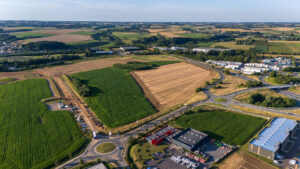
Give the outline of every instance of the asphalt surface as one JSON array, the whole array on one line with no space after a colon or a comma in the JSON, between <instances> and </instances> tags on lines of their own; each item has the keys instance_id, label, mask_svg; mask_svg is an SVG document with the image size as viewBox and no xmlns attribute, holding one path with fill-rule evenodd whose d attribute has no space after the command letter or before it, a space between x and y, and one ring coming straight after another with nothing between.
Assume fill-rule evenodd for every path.
<instances>
[{"instance_id":1,"label":"asphalt surface","mask_svg":"<svg viewBox=\"0 0 300 169\"><path fill-rule=\"evenodd\" d=\"M158 125L168 121L173 118L177 116L181 116L184 112L188 110L199 106L205 103L214 103L219 104L231 110L242 113L267 118L267 117L243 111L230 107L230 105L238 105L271 112L281 114L298 117L300 117L300 115L283 112L285 110L292 110L290 109L278 109L270 108L248 104L240 102L233 100L233 97L239 94L253 90L263 89L267 88L276 90L280 90L283 94L289 97L294 98L300 99L300 95L289 92L282 90L288 88L293 85L285 85L271 86L263 81L267 86L255 88L251 88L232 93L224 96L216 96L210 93L209 90L212 87L225 79L225 75L223 73L221 69L213 69L210 65L206 64L187 58L181 58L186 62L203 67L208 69L212 69L218 72L221 78L213 84L206 86L203 92L207 95L207 99L190 105L186 105L174 110L167 114L143 125L122 135L111 137L101 136L95 139L93 139L84 152L77 157L68 161L62 165L56 168L70 168L78 165L81 158L85 161L97 160L99 158L106 161L110 162L114 162L119 165L120 168L128 167L124 159L126 152L126 144L130 136L137 136L138 133L142 133L148 131ZM112 142L116 144L117 148L113 152L106 154L100 154L95 151L95 147L100 144L105 142ZM227 100L226 102L216 102L214 98L223 98ZM248 77L241 75L236 76L246 80L250 80ZM263 80L264 76L260 79Z\"/></svg>"}]
</instances>

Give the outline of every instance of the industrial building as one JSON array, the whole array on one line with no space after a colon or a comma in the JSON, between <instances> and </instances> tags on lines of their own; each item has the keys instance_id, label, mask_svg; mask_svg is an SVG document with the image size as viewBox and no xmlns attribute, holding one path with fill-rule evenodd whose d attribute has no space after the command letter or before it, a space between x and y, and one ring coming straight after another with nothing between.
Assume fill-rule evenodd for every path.
<instances>
[{"instance_id":1,"label":"industrial building","mask_svg":"<svg viewBox=\"0 0 300 169\"><path fill-rule=\"evenodd\" d=\"M208 140L208 135L204 133L194 129L190 128L189 128L185 130L176 135L177 136L172 137L172 144L176 145L189 151L193 151L206 141Z\"/></svg>"},{"instance_id":2,"label":"industrial building","mask_svg":"<svg viewBox=\"0 0 300 169\"><path fill-rule=\"evenodd\" d=\"M248 146L249 151L264 157L272 160L276 159L276 157L289 142L292 138L292 137L295 133L297 128L297 122L294 120L292 120L284 118L276 118L271 122L269 127L267 127L262 131L259 133L258 137L254 139L250 142L249 147Z\"/></svg>"},{"instance_id":3,"label":"industrial building","mask_svg":"<svg viewBox=\"0 0 300 169\"><path fill-rule=\"evenodd\" d=\"M175 128L168 126L166 126L162 128L157 131L154 132L146 136L145 139L150 143L154 145L157 145L164 141L170 142L171 144L171 138L181 132L182 131Z\"/></svg>"},{"instance_id":4,"label":"industrial building","mask_svg":"<svg viewBox=\"0 0 300 169\"><path fill-rule=\"evenodd\" d=\"M231 49L227 49L217 48L213 48L203 47L199 47L197 48L193 48L192 51L197 52L202 52L206 53L210 51L221 51L219 52L227 51L231 51Z\"/></svg>"}]
</instances>

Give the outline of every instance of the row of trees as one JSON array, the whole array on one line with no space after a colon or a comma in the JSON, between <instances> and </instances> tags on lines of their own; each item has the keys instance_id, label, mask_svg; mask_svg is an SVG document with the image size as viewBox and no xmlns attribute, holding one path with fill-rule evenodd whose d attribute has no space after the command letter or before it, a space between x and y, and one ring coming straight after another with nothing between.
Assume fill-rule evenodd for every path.
<instances>
[{"instance_id":1,"label":"row of trees","mask_svg":"<svg viewBox=\"0 0 300 169\"><path fill-rule=\"evenodd\" d=\"M117 68L131 70L131 71L136 70L147 70L152 69L153 65L148 63L140 62L129 62L125 64L118 63L113 65L113 66Z\"/></svg>"},{"instance_id":2,"label":"row of trees","mask_svg":"<svg viewBox=\"0 0 300 169\"><path fill-rule=\"evenodd\" d=\"M74 84L78 91L81 96L86 97L91 95L91 92L88 86L82 82L79 78L75 77L71 76L73 77L69 77L69 78L73 84Z\"/></svg>"},{"instance_id":3,"label":"row of trees","mask_svg":"<svg viewBox=\"0 0 300 169\"><path fill-rule=\"evenodd\" d=\"M72 60L76 60L80 59L80 56L76 55L63 55L61 56L49 58L31 59L23 61L18 61L10 62L6 60L0 62L0 71L8 71L10 67L15 67L19 69L20 70L26 70L33 69L46 66L53 65L59 65L64 64L64 61Z\"/></svg>"},{"instance_id":4,"label":"row of trees","mask_svg":"<svg viewBox=\"0 0 300 169\"><path fill-rule=\"evenodd\" d=\"M265 85L261 82L259 81L248 80L245 84L241 84L240 87L252 88L257 87L261 87Z\"/></svg>"},{"instance_id":5,"label":"row of trees","mask_svg":"<svg viewBox=\"0 0 300 169\"><path fill-rule=\"evenodd\" d=\"M182 52L184 51L168 51L169 54L174 54L184 56L193 59L202 61L211 60L216 60L233 61L246 63L253 62L258 62L263 58L257 54L259 53L254 49L252 47L251 49L247 51L241 50L221 51L210 51L206 53L200 52L199 53L190 51Z\"/></svg>"}]
</instances>

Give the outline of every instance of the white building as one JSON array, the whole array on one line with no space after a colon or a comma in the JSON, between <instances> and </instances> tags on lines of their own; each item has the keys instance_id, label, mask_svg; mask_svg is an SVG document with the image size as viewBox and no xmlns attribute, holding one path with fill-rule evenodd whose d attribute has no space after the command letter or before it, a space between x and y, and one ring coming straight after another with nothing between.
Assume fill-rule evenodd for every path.
<instances>
[{"instance_id":1,"label":"white building","mask_svg":"<svg viewBox=\"0 0 300 169\"><path fill-rule=\"evenodd\" d=\"M187 48L185 47L178 47L174 46L170 48L172 49L170 50L187 50Z\"/></svg>"},{"instance_id":2,"label":"white building","mask_svg":"<svg viewBox=\"0 0 300 169\"><path fill-rule=\"evenodd\" d=\"M226 66L224 67L226 68L234 70L239 70L241 68L242 64L241 62L228 62Z\"/></svg>"},{"instance_id":3,"label":"white building","mask_svg":"<svg viewBox=\"0 0 300 169\"><path fill-rule=\"evenodd\" d=\"M159 49L161 51L168 51L172 49L165 47L152 47L155 49Z\"/></svg>"},{"instance_id":4,"label":"white building","mask_svg":"<svg viewBox=\"0 0 300 169\"><path fill-rule=\"evenodd\" d=\"M247 74L260 73L264 73L262 72L268 71L266 72L270 71L270 68L260 67L245 67L241 69L242 73Z\"/></svg>"},{"instance_id":5,"label":"white building","mask_svg":"<svg viewBox=\"0 0 300 169\"><path fill-rule=\"evenodd\" d=\"M220 52L225 51L231 51L231 49L227 49L215 48L199 47L197 48L196 48L191 49L195 52L202 52L206 53L210 51L222 51Z\"/></svg>"}]
</instances>

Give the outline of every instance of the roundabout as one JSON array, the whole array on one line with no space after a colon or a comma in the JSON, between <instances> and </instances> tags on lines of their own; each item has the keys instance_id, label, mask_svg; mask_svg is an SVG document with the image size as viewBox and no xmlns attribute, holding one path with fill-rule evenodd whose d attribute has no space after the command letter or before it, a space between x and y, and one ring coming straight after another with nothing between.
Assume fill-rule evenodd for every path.
<instances>
[{"instance_id":1,"label":"roundabout","mask_svg":"<svg viewBox=\"0 0 300 169\"><path fill-rule=\"evenodd\" d=\"M105 143L101 143L96 146L95 151L100 154L105 154L113 152L116 148L117 147L115 143L111 142L103 142Z\"/></svg>"}]
</instances>

